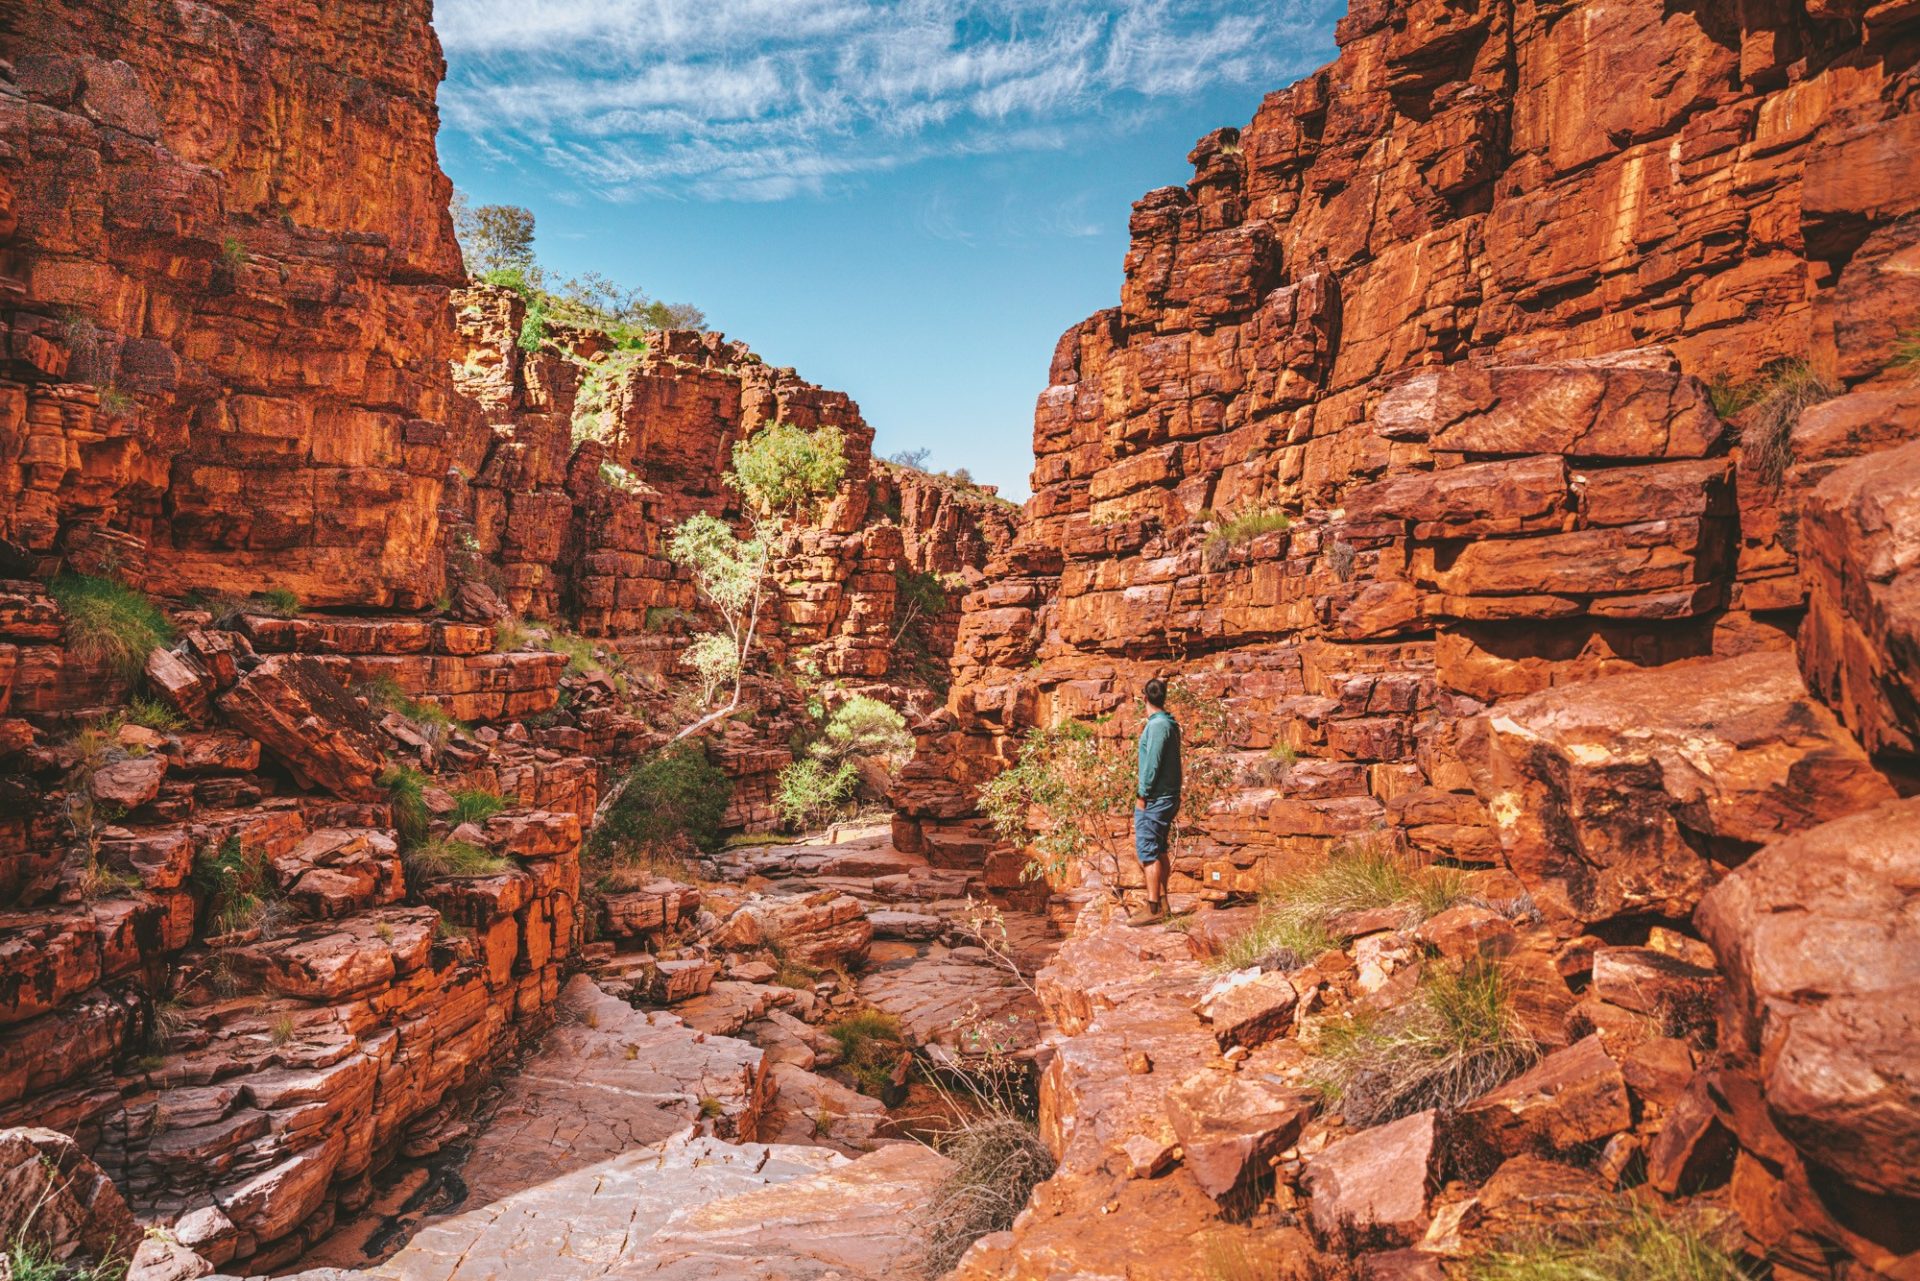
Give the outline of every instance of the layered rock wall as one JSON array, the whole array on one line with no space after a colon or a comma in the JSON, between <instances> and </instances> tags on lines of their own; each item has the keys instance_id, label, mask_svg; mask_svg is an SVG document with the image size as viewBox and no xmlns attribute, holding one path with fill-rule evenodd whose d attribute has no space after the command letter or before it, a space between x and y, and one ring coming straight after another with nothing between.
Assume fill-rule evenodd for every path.
<instances>
[{"instance_id":1,"label":"layered rock wall","mask_svg":"<svg viewBox=\"0 0 1920 1281\"><path fill-rule=\"evenodd\" d=\"M434 158L435 90L443 68L427 2L347 6L318 23L307 6L264 0L191 8L144 0L133 4L39 3L8 14L0 104L0 244L5 363L0 384L0 533L44 564L60 553L88 555L172 591L288 589L314 605L425 605L439 584L437 516L451 396L445 299L461 268L446 209L451 188ZM89 553L101 530L124 535Z\"/></svg>"},{"instance_id":2,"label":"layered rock wall","mask_svg":"<svg viewBox=\"0 0 1920 1281\"><path fill-rule=\"evenodd\" d=\"M1339 60L1265 101L1251 123L1201 140L1190 184L1151 193L1136 206L1121 301L1063 336L1035 416L1033 493L1019 537L965 602L950 700L899 791L901 838L1013 892L1022 862L974 813L975 789L1011 761L1027 728L1076 717L1122 745L1138 727L1139 686L1161 674L1234 711L1241 785L1190 825L1173 855L1174 887L1220 899L1250 892L1356 838L1473 869L1525 899L1559 936L1631 944L1704 933L1732 978L1717 1051L1658 1144L1662 1160L1717 1165L1755 1248L1808 1276L1834 1256L1880 1271L1912 1266L1898 1184L1920 1111L1888 1048L1911 1035L1909 967L1866 960L1912 949L1910 934L1845 946L1844 979L1805 959L1902 891L1895 857L1878 877L1840 859L1846 892L1799 864L1860 842L1910 846L1916 833L1895 797L1914 789L1911 562L1920 396L1904 346L1920 328L1911 267L1920 248L1920 34L1907 7L1514 3L1356 5L1338 27ZM1016 1250L980 1275L1025 1275ZM1563 960L1576 991L1600 973ZM1584 1036L1572 1015L1543 1045Z\"/></svg>"},{"instance_id":3,"label":"layered rock wall","mask_svg":"<svg viewBox=\"0 0 1920 1281\"><path fill-rule=\"evenodd\" d=\"M1244 750L1284 744L1304 758L1293 786L1218 816L1181 871L1213 889L1249 889L1267 851L1304 851L1385 821L1458 855L1492 856L1483 745L1456 741L1490 703L1612 673L1787 646L1808 593L1798 572L1799 512L1809 493L1848 457L1898 444L1920 431L1920 403L1893 346L1920 306L1906 286L1920 186L1903 159L1914 127L1912 37L1893 13L1861 26L1784 9L1731 21L1694 11L1487 4L1470 10L1360 5L1340 24L1340 61L1266 101L1250 125L1201 140L1190 185L1153 192L1136 207L1122 303L1064 335L1036 413L1034 490L1022 536L968 601L955 661L952 737L931 741L926 758L956 786L910 797L908 817L951 819L1028 725L1122 708L1153 671L1185 670L1202 693L1230 693L1253 723ZM1783 362L1803 362L1831 398L1789 424L1783 464L1767 457L1754 411L1731 416L1735 391L1777 383ZM1855 720L1904 695L1867 669L1849 678ZM1905 768L1897 733L1872 731L1883 768ZM1828 592L1824 538L1809 569L1816 603ZM1820 668L1838 681L1840 636Z\"/></svg>"}]
</instances>

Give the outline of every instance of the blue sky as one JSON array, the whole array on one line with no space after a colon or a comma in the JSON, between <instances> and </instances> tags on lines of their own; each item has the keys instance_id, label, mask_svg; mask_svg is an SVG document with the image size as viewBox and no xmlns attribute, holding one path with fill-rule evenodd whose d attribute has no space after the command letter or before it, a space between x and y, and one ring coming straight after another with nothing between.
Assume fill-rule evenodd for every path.
<instances>
[{"instance_id":1,"label":"blue sky","mask_svg":"<svg viewBox=\"0 0 1920 1281\"><path fill-rule=\"evenodd\" d=\"M1061 331L1117 299L1131 202L1153 187L1187 181L1186 151L1212 127L1246 123L1263 95L1328 61L1341 0L892 0L438 0L436 22L449 59L440 143L443 166L474 203L521 203L536 212L541 261L562 277L594 269L658 297L702 306L713 326L815 382L853 394L877 432L877 453L926 447L936 468L964 467L1016 498L1027 494L1033 405Z\"/></svg>"}]
</instances>

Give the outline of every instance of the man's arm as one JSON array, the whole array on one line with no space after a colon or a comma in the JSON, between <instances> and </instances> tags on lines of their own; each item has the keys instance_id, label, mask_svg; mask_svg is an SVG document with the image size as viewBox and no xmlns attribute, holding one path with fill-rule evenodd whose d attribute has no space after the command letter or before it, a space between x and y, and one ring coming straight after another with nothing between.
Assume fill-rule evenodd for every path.
<instances>
[{"instance_id":1,"label":"man's arm","mask_svg":"<svg viewBox=\"0 0 1920 1281\"><path fill-rule=\"evenodd\" d=\"M1157 718L1149 720L1140 737L1136 800L1139 804L1145 800L1158 773L1167 738L1165 723Z\"/></svg>"}]
</instances>

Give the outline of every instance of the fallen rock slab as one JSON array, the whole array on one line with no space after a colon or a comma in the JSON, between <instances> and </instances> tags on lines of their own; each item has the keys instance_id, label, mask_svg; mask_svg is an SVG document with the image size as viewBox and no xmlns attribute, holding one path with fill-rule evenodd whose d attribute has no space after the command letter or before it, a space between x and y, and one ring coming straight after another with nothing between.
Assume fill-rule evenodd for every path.
<instances>
[{"instance_id":1,"label":"fallen rock slab","mask_svg":"<svg viewBox=\"0 0 1920 1281\"><path fill-rule=\"evenodd\" d=\"M1768 841L1892 799L1892 788L1834 716L1807 693L1791 653L1772 651L1621 675L1548 690L1501 706L1489 716L1490 790L1486 798L1509 865L1548 916L1562 922L1594 922L1634 913L1686 916L1721 871Z\"/></svg>"},{"instance_id":2,"label":"fallen rock slab","mask_svg":"<svg viewBox=\"0 0 1920 1281\"><path fill-rule=\"evenodd\" d=\"M1768 1108L1779 1129L1806 1157L1862 1190L1889 1196L1920 1197L1920 1005L1920 798L1912 798L1839 819L1769 845L1707 894L1695 921L1718 955L1732 990L1722 1042L1756 1054Z\"/></svg>"},{"instance_id":3,"label":"fallen rock slab","mask_svg":"<svg viewBox=\"0 0 1920 1281\"><path fill-rule=\"evenodd\" d=\"M382 767L382 755L365 712L341 684L314 659L280 654L266 659L217 700L229 722L256 740L306 786L323 789L345 800L372 802L387 799L375 780Z\"/></svg>"},{"instance_id":4,"label":"fallen rock slab","mask_svg":"<svg viewBox=\"0 0 1920 1281\"><path fill-rule=\"evenodd\" d=\"M1388 1249L1407 1246L1420 1239L1428 1224L1428 1197L1438 1173L1439 1150L1436 1114L1431 1109L1342 1139L1306 1161L1302 1187L1310 1194L1310 1220L1317 1238L1332 1246L1350 1249Z\"/></svg>"}]
</instances>

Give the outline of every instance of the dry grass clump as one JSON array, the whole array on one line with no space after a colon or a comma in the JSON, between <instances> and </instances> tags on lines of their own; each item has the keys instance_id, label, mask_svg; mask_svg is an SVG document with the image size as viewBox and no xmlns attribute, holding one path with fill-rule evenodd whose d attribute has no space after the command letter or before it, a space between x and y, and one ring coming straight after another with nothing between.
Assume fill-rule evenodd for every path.
<instances>
[{"instance_id":1,"label":"dry grass clump","mask_svg":"<svg viewBox=\"0 0 1920 1281\"><path fill-rule=\"evenodd\" d=\"M1214 524L1207 534L1203 549L1204 555L1210 564L1231 549L1248 543L1264 534L1289 529L1292 522L1291 516L1276 508L1261 507L1249 510L1236 516L1213 515Z\"/></svg>"},{"instance_id":2,"label":"dry grass clump","mask_svg":"<svg viewBox=\"0 0 1920 1281\"><path fill-rule=\"evenodd\" d=\"M1386 1012L1358 1012L1321 1026L1316 1044L1317 1058L1308 1083L1343 1114L1350 1126L1366 1127L1409 1115L1427 1108L1449 1109L1467 1103L1512 1078L1537 1058L1538 1047L1517 1020L1508 980L1498 965L1472 965L1460 970L1434 968L1425 976L1413 1000Z\"/></svg>"},{"instance_id":3,"label":"dry grass clump","mask_svg":"<svg viewBox=\"0 0 1920 1281\"><path fill-rule=\"evenodd\" d=\"M1590 1214L1560 1231L1502 1243L1500 1247L1467 1261L1462 1274L1466 1281L1753 1281L1755 1275L1729 1247L1725 1226L1697 1215L1677 1214L1669 1217L1642 1200L1626 1197L1597 1203Z\"/></svg>"},{"instance_id":4,"label":"dry grass clump","mask_svg":"<svg viewBox=\"0 0 1920 1281\"><path fill-rule=\"evenodd\" d=\"M973 1242L985 1235L1010 1228L1036 1185L1052 1175L1056 1164L1033 1124L1005 1112L970 1118L946 1139L941 1150L957 1167L936 1190L924 1213L922 1264L927 1276L940 1276L951 1270Z\"/></svg>"},{"instance_id":5,"label":"dry grass clump","mask_svg":"<svg viewBox=\"0 0 1920 1281\"><path fill-rule=\"evenodd\" d=\"M879 1010L869 1009L852 1013L824 1030L841 1048L841 1064L854 1078L861 1092L878 1098L892 1086L894 1073L901 1059L908 1051L907 1041L898 1017Z\"/></svg>"},{"instance_id":6,"label":"dry grass clump","mask_svg":"<svg viewBox=\"0 0 1920 1281\"><path fill-rule=\"evenodd\" d=\"M1469 898L1467 876L1457 869L1420 865L1373 840L1361 839L1337 845L1322 865L1281 877L1262 896L1262 907L1252 928L1227 942L1215 965L1224 970L1258 965L1271 969L1295 969L1342 942L1333 929L1334 918L1349 912L1405 906L1404 926L1410 927Z\"/></svg>"},{"instance_id":7,"label":"dry grass clump","mask_svg":"<svg viewBox=\"0 0 1920 1281\"><path fill-rule=\"evenodd\" d=\"M456 826L467 823L483 824L509 807L513 800L489 788L469 787L456 790L452 793L455 807L450 819Z\"/></svg>"},{"instance_id":8,"label":"dry grass clump","mask_svg":"<svg viewBox=\"0 0 1920 1281\"><path fill-rule=\"evenodd\" d=\"M1792 432L1806 409L1839 395L1840 389L1823 378L1804 360L1781 360L1770 365L1759 379L1737 385L1722 376L1709 388L1716 410L1725 418L1741 416L1739 438L1744 452L1752 459L1756 473L1769 487L1778 487L1792 461Z\"/></svg>"}]
</instances>

